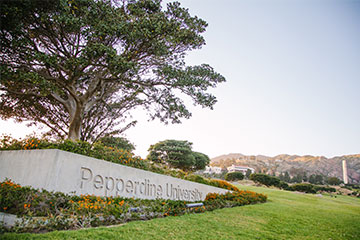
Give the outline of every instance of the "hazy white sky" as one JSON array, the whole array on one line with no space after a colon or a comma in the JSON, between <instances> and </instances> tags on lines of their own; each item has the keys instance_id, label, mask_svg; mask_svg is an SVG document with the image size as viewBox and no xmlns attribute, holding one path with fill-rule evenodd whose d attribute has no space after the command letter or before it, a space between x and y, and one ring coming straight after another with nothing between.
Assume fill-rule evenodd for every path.
<instances>
[{"instance_id":1,"label":"hazy white sky","mask_svg":"<svg viewBox=\"0 0 360 240\"><path fill-rule=\"evenodd\" d=\"M213 111L189 105L194 116L179 125L163 125L157 121L148 122L144 112L136 112L133 117L139 121L138 125L126 132L126 137L136 145L136 153L145 158L149 145L167 139L187 140L194 143L193 150L205 153L211 157L229 153L258 154L273 156L278 154L321 155L329 157L347 154L360 153L360 0L186 0L179 0L193 14L207 21L210 25L204 35L207 43L203 49L189 53L187 61L190 65L208 63L226 77L227 81L212 91L217 97L218 101ZM32 131L21 125L1 121L0 126L0 133L12 133L16 138Z\"/></svg>"}]
</instances>

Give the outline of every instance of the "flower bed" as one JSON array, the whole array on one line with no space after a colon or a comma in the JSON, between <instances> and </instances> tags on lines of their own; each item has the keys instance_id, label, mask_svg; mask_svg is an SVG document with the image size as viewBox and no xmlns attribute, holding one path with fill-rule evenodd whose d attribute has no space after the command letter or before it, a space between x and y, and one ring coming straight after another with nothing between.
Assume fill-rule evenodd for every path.
<instances>
[{"instance_id":1,"label":"flower bed","mask_svg":"<svg viewBox=\"0 0 360 240\"><path fill-rule=\"evenodd\" d=\"M240 191L221 195L212 193L207 195L206 199L201 207L194 207L190 208L186 207L187 201L177 201L160 199L150 200L116 197L101 197L85 195L81 196L77 196L69 195L57 192L40 191L29 187L23 187L8 180L0 183L0 212L15 214L23 220L16 226L6 231L31 232L39 232L57 230L75 229L105 225L111 225L139 219L143 220L161 217L172 216L176 216L191 213L199 213L225 207L230 207L266 202L267 196L248 191Z\"/></svg>"}]
</instances>

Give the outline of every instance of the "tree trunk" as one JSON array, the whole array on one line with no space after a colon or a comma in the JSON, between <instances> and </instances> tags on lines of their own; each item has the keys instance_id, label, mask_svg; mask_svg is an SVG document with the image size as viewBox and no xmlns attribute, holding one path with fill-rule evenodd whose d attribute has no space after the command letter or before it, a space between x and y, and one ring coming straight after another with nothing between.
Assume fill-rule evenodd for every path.
<instances>
[{"instance_id":1,"label":"tree trunk","mask_svg":"<svg viewBox=\"0 0 360 240\"><path fill-rule=\"evenodd\" d=\"M82 126L83 114L83 110L81 106L77 106L75 111L74 115L70 117L70 123L68 135L68 139L73 140L79 140L80 138L81 130Z\"/></svg>"}]
</instances>

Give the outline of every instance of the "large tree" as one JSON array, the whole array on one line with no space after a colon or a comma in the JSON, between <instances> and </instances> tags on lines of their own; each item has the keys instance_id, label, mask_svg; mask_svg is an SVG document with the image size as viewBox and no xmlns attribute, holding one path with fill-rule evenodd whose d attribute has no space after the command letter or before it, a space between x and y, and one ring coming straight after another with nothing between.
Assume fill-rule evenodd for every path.
<instances>
[{"instance_id":1,"label":"large tree","mask_svg":"<svg viewBox=\"0 0 360 240\"><path fill-rule=\"evenodd\" d=\"M187 9L181 7L178 2L168 3L166 8L162 9L161 0L54 0L50 1L32 0L1 0L1 8L0 53L1 57L0 104L0 115L2 119L14 118L19 121L30 121L36 124L44 124L50 128L52 133L62 138L67 137L71 139L94 140L98 137L123 130L135 123L127 121L130 111L140 106L147 110L151 120L156 118L165 123L179 123L182 118L189 118L191 114L182 100L182 96L189 96L195 104L211 109L217 100L207 90L226 80L208 65L186 66L184 60L185 54L189 51L201 48L205 43L202 35L207 25L205 21L195 16L191 16ZM123 129L115 128L123 121Z\"/></svg>"}]
</instances>

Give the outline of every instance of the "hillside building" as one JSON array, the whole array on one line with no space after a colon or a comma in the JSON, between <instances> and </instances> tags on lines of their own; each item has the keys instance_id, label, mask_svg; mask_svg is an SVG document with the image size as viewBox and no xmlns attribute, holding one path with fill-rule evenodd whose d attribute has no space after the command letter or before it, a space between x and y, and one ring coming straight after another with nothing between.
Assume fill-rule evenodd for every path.
<instances>
[{"instance_id":1,"label":"hillside building","mask_svg":"<svg viewBox=\"0 0 360 240\"><path fill-rule=\"evenodd\" d=\"M241 172L245 175L248 170L252 171L251 172L251 173L255 173L255 169L253 168L252 168L245 166L241 166L233 165L227 168L227 169L229 173L232 172Z\"/></svg>"}]
</instances>

